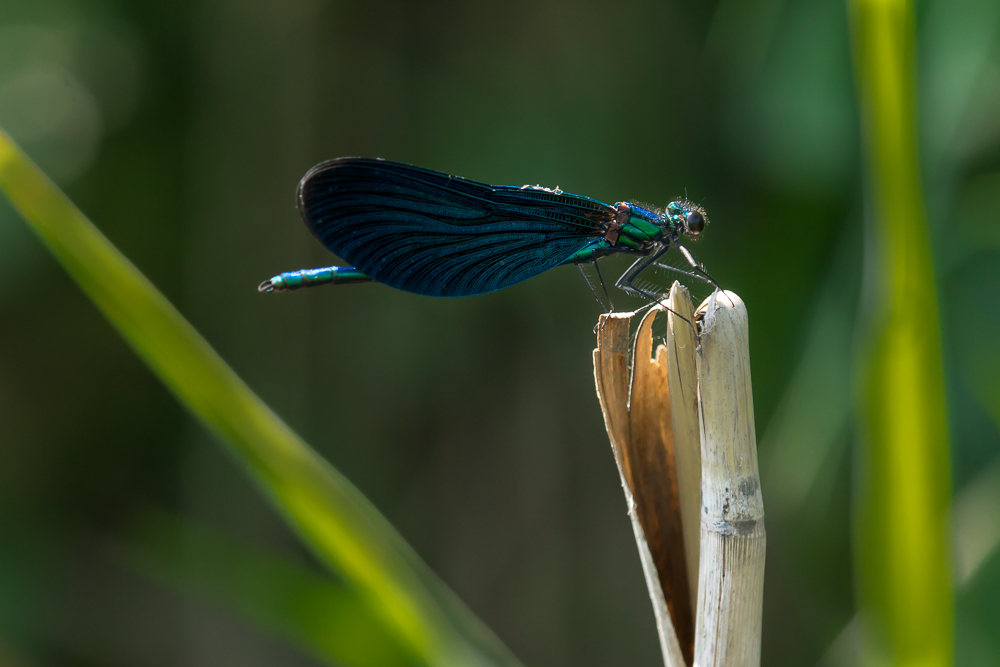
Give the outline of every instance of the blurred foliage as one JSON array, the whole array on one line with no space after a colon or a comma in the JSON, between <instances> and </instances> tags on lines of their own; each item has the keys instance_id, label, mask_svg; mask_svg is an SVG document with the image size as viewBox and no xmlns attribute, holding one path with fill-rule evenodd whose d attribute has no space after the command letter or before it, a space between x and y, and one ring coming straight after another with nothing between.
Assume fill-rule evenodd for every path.
<instances>
[{"instance_id":1,"label":"blurred foliage","mask_svg":"<svg viewBox=\"0 0 1000 667\"><path fill-rule=\"evenodd\" d=\"M385 667L412 664L407 653L357 595L294 562L258 550L252 546L219 536L196 525L169 516L154 514L141 518L133 535L127 536L119 548L123 561L150 578L194 597L206 597L267 630L298 644L323 661L338 664Z\"/></svg>"},{"instance_id":2,"label":"blurred foliage","mask_svg":"<svg viewBox=\"0 0 1000 667\"><path fill-rule=\"evenodd\" d=\"M951 477L936 281L924 208L917 132L915 24L910 0L851 0L850 9L866 162L869 168L869 264L865 282L866 302L860 391L858 396L859 442L855 495L855 517L858 601L864 624L862 665L951 666L953 659L954 608L951 565L952 537L950 533Z\"/></svg>"},{"instance_id":3,"label":"blurred foliage","mask_svg":"<svg viewBox=\"0 0 1000 667\"><path fill-rule=\"evenodd\" d=\"M293 432L255 396L195 330L125 257L121 255L0 129L0 188L60 263L141 358L199 421L220 437L299 537L322 562L351 585L357 594L353 604L363 606L378 621L364 634L331 633L327 638L329 645L337 644L336 658L358 653L362 641L393 645L406 653L404 662L435 665L517 665L516 660L441 584L365 497ZM375 646L373 653L381 652L386 646Z\"/></svg>"},{"instance_id":4,"label":"blurred foliage","mask_svg":"<svg viewBox=\"0 0 1000 667\"><path fill-rule=\"evenodd\" d=\"M742 295L751 315L751 354L769 540L763 664L802 666L837 657L829 651L854 614L849 513L854 418L850 375L863 254L861 166L846 6L841 0L433 3L282 0L129 3L111 0L7 0L0 8L0 123L181 310L275 411L372 499L428 563L527 665L658 664L655 628L588 368L598 307L575 271L560 269L498 294L453 301L424 299L372 285L263 297L253 288L275 271L320 265L329 258L298 221L292 199L297 178L322 158L355 154L399 159L489 182L556 186L606 200L635 199L662 204L684 191L707 208L713 224L694 251L722 284ZM309 569L311 558L245 480L120 341L0 200L0 658L23 664L316 664L218 606L149 582L103 548L128 533L136 509L163 508ZM954 487L959 494L996 458L1000 444L999 322L988 297L1000 279L1000 4L992 0L924 0L916 6L919 106L924 188L941 311ZM1000 563L994 555L983 561L957 598L956 665L1000 664Z\"/></svg>"}]
</instances>

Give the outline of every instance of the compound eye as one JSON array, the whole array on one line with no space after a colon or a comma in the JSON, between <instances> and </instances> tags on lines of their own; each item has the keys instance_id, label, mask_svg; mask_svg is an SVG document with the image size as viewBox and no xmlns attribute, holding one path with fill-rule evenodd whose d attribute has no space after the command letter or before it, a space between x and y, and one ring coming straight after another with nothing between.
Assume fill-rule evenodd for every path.
<instances>
[{"instance_id":1,"label":"compound eye","mask_svg":"<svg viewBox=\"0 0 1000 667\"><path fill-rule=\"evenodd\" d=\"M705 223L703 214L698 211L690 211L686 217L686 226L689 231L693 233L700 233L704 228Z\"/></svg>"}]
</instances>

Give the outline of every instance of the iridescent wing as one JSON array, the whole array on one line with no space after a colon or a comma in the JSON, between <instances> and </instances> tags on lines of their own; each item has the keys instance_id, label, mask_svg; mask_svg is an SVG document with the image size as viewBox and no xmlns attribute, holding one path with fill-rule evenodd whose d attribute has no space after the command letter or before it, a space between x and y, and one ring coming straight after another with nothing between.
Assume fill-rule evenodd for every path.
<instances>
[{"instance_id":1,"label":"iridescent wing","mask_svg":"<svg viewBox=\"0 0 1000 667\"><path fill-rule=\"evenodd\" d=\"M614 208L593 199L538 187L492 186L439 172L385 160L365 158L337 158L311 168L299 184L298 205L302 217L318 239L334 253L377 281L403 290L432 296L467 296L491 292L526 280L566 261L570 256L601 238L603 224L614 217Z\"/></svg>"}]
</instances>

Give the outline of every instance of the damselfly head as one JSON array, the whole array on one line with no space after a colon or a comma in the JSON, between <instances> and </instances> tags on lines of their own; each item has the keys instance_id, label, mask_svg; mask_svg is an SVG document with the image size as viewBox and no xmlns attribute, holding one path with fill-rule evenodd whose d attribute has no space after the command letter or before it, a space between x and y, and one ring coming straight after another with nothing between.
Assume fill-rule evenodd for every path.
<instances>
[{"instance_id":1,"label":"damselfly head","mask_svg":"<svg viewBox=\"0 0 1000 667\"><path fill-rule=\"evenodd\" d=\"M687 200L676 200L667 206L667 216L678 230L695 240L709 222L708 217L703 208Z\"/></svg>"}]
</instances>

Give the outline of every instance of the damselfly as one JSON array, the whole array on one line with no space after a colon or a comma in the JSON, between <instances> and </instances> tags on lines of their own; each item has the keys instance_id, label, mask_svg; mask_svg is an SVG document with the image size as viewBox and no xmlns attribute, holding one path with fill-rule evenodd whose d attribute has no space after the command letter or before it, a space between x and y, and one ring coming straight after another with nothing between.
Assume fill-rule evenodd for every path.
<instances>
[{"instance_id":1,"label":"damselfly","mask_svg":"<svg viewBox=\"0 0 1000 667\"><path fill-rule=\"evenodd\" d=\"M611 205L588 197L539 186L493 186L427 169L379 159L349 157L330 160L314 167L301 179L297 194L298 209L307 226L328 249L351 265L285 272L260 284L260 292L283 291L318 285L375 281L413 293L434 296L469 296L487 293L517 284L558 265L592 263L605 256L624 253L639 257L616 281L616 287L655 302L661 297L633 281L644 270L653 265L715 283L679 242L680 235L696 240L709 220L701 207L683 199L672 201L663 211L624 201ZM686 271L658 262L673 243L693 270Z\"/></svg>"}]
</instances>

